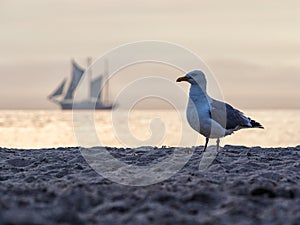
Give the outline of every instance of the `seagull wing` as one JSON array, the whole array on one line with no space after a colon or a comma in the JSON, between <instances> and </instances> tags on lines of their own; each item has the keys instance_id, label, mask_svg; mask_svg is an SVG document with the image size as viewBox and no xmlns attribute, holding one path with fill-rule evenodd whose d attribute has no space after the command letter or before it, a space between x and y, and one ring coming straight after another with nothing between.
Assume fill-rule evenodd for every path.
<instances>
[{"instance_id":1,"label":"seagull wing","mask_svg":"<svg viewBox=\"0 0 300 225\"><path fill-rule=\"evenodd\" d=\"M224 128L227 130L234 130L243 127L252 127L251 124L251 120L245 116L244 115L244 114L230 105L226 103L217 100L211 99L210 104L210 112L211 118L217 122Z\"/></svg>"}]
</instances>

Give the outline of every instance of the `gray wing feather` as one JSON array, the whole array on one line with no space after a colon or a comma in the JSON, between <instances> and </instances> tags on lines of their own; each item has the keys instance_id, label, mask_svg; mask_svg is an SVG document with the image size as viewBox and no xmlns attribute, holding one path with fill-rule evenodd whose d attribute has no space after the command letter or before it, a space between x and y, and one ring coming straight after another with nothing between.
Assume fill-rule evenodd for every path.
<instances>
[{"instance_id":1,"label":"gray wing feather","mask_svg":"<svg viewBox=\"0 0 300 225\"><path fill-rule=\"evenodd\" d=\"M228 130L233 129L235 129L239 127L251 127L251 124L248 118L241 112L230 105L226 103L212 99L211 98L210 110L211 118L217 122L224 128Z\"/></svg>"}]
</instances>

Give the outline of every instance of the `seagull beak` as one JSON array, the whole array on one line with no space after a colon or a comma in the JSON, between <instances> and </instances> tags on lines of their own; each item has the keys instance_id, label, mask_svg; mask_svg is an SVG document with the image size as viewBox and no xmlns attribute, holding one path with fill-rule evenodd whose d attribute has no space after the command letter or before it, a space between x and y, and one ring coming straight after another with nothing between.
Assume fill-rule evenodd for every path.
<instances>
[{"instance_id":1,"label":"seagull beak","mask_svg":"<svg viewBox=\"0 0 300 225\"><path fill-rule=\"evenodd\" d=\"M183 77L179 77L176 81L177 82L188 81L188 78L184 76Z\"/></svg>"}]
</instances>

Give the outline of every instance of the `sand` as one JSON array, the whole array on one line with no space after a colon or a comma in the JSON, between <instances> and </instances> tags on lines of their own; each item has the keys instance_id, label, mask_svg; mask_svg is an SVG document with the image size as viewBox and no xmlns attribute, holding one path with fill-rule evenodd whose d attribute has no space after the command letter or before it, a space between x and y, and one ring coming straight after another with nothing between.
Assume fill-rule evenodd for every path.
<instances>
[{"instance_id":1,"label":"sand","mask_svg":"<svg viewBox=\"0 0 300 225\"><path fill-rule=\"evenodd\" d=\"M112 182L100 176L89 166L81 155L79 148L67 148L30 150L0 149L0 225L16 224L20 225L39 224L170 224L289 224L295 225L300 223L300 146L287 148L269 148L234 146L226 146L220 150L216 159L206 171L199 171L199 162L202 156L202 147L197 147L189 163L175 175L163 182L144 187L126 186ZM145 147L147 151L135 151L135 149L125 149L109 148L114 156L118 156L128 163L148 163L151 157L152 162L173 151L173 148L157 148Z\"/></svg>"}]
</instances>

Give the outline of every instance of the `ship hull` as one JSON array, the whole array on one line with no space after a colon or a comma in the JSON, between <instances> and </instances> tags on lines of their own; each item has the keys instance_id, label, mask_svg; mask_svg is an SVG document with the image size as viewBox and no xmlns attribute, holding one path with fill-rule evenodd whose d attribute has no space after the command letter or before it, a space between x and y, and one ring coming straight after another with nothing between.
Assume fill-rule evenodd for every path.
<instances>
[{"instance_id":1,"label":"ship hull","mask_svg":"<svg viewBox=\"0 0 300 225\"><path fill-rule=\"evenodd\" d=\"M86 101L84 102L74 102L76 103L68 102L61 102L59 103L62 110L110 110L114 108L114 105L105 105L99 102L96 102Z\"/></svg>"}]
</instances>

